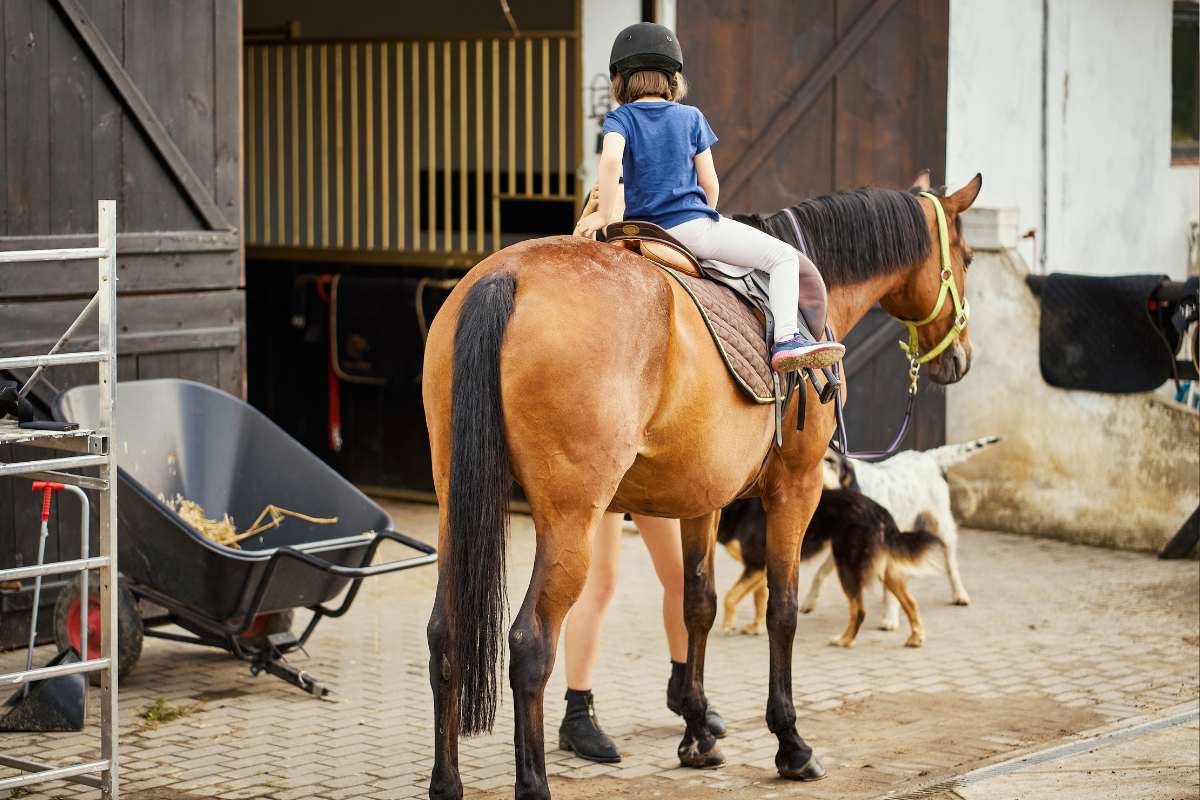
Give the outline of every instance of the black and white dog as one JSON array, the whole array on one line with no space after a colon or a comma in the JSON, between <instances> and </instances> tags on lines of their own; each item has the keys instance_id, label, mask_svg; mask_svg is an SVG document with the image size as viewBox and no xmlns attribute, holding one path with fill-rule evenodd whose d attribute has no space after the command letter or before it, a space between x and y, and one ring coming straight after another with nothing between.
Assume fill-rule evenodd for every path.
<instances>
[{"instance_id":1,"label":"black and white dog","mask_svg":"<svg viewBox=\"0 0 1200 800\"><path fill-rule=\"evenodd\" d=\"M944 546L944 563L954 605L969 605L970 599L962 581L957 557L958 527L951 510L949 487L946 480L946 470L1000 441L999 437L991 436L964 443L948 445L926 451L904 451L882 462L872 463L848 459L830 450L824 460L824 483L827 488L854 488L876 501L890 512L901 529L911 528L923 513L932 517ZM835 566L833 559L828 557L814 577L808 595L801 604L800 611L807 614L814 609L823 583ZM884 591L885 612L880 628L893 631L898 625L899 608L893 595Z\"/></svg>"}]
</instances>

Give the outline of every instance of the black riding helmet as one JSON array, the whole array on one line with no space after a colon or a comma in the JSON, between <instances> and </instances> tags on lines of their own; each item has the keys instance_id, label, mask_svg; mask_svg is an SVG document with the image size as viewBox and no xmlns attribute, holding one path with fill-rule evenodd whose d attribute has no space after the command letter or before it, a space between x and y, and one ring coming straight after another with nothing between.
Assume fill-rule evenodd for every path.
<instances>
[{"instance_id":1,"label":"black riding helmet","mask_svg":"<svg viewBox=\"0 0 1200 800\"><path fill-rule=\"evenodd\" d=\"M630 26L621 31L614 42L610 57L610 75L625 74L645 69L663 72L670 76L683 70L683 54L677 38L669 28L661 24L642 22Z\"/></svg>"}]
</instances>

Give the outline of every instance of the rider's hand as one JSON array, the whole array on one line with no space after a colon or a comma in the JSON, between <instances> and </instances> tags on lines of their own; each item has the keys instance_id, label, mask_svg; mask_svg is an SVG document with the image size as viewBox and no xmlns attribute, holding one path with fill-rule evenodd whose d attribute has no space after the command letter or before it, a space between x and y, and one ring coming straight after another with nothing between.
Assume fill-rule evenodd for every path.
<instances>
[{"instance_id":1,"label":"rider's hand","mask_svg":"<svg viewBox=\"0 0 1200 800\"><path fill-rule=\"evenodd\" d=\"M585 215L578 221L573 234L584 238L595 239L596 231L604 227L606 222L599 210Z\"/></svg>"}]
</instances>

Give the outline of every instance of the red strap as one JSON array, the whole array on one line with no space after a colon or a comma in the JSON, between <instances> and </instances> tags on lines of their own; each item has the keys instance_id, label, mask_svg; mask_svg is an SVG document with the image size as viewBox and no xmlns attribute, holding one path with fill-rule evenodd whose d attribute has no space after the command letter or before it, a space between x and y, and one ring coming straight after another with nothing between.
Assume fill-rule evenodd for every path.
<instances>
[{"instance_id":1,"label":"red strap","mask_svg":"<svg viewBox=\"0 0 1200 800\"><path fill-rule=\"evenodd\" d=\"M44 481L35 481L32 486L33 491L43 491L41 518L43 522L48 521L50 514L51 499L53 492L64 490L64 485L60 483Z\"/></svg>"}]
</instances>

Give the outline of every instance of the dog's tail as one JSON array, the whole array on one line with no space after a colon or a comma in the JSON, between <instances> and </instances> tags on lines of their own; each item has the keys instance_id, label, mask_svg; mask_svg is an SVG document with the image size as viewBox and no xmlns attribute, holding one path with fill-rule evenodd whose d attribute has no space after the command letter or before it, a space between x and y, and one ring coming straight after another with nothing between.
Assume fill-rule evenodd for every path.
<instances>
[{"instance_id":1,"label":"dog's tail","mask_svg":"<svg viewBox=\"0 0 1200 800\"><path fill-rule=\"evenodd\" d=\"M945 546L936 517L928 512L923 512L917 517L912 531L901 532L894 528L885 533L885 545L891 562L908 572L922 571L928 568L940 568L941 560L931 559L932 554Z\"/></svg>"},{"instance_id":2,"label":"dog's tail","mask_svg":"<svg viewBox=\"0 0 1200 800\"><path fill-rule=\"evenodd\" d=\"M965 461L982 450L1001 441L1001 436L987 436L969 442L947 445L927 451L927 455L931 456L944 472L950 467Z\"/></svg>"}]
</instances>

